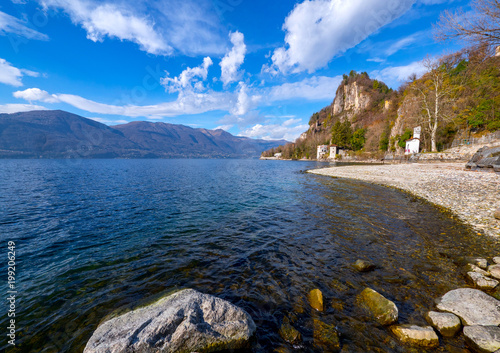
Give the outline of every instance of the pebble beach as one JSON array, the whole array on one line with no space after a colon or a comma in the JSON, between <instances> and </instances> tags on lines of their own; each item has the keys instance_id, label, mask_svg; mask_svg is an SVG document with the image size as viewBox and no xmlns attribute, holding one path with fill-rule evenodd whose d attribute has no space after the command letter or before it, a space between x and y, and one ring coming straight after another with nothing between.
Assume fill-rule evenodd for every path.
<instances>
[{"instance_id":1,"label":"pebble beach","mask_svg":"<svg viewBox=\"0 0 500 353\"><path fill-rule=\"evenodd\" d=\"M446 208L456 215L461 221L471 226L479 234L494 237L500 240L500 220L495 219L494 214L500 206L500 175L493 172L473 171L465 170L464 163L427 163L376 165L364 165L344 166L310 170L307 172L315 174L341 178L348 178L397 188L411 193L427 200L436 205Z\"/></svg>"}]
</instances>

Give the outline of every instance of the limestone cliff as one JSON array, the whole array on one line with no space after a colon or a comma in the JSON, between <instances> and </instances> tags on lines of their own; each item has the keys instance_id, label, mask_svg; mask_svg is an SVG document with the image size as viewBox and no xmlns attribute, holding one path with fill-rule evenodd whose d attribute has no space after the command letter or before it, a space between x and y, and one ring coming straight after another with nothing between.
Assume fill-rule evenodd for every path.
<instances>
[{"instance_id":1,"label":"limestone cliff","mask_svg":"<svg viewBox=\"0 0 500 353\"><path fill-rule=\"evenodd\" d=\"M366 86L357 83L359 82L355 81L351 83L341 84L337 90L333 105L333 116L344 112L349 119L353 116L368 108L373 103L372 96Z\"/></svg>"}]
</instances>

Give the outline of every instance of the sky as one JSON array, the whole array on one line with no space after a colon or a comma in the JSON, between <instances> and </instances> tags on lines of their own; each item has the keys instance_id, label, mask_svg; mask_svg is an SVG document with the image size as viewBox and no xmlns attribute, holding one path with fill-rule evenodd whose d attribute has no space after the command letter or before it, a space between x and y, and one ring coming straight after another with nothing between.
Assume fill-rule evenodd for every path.
<instances>
[{"instance_id":1,"label":"sky","mask_svg":"<svg viewBox=\"0 0 500 353\"><path fill-rule=\"evenodd\" d=\"M468 0L311 0L305 1L213 0L4 0L0 3L0 113L47 109L65 110L112 126L138 120L187 125L196 128L223 129L235 135L257 138L294 140L307 129L310 116L332 102L343 75L351 71L366 72L396 89L412 74L421 74L425 71L421 62L426 56L435 57L461 49L459 44L433 41L432 29L443 10L467 9Z\"/></svg>"}]
</instances>

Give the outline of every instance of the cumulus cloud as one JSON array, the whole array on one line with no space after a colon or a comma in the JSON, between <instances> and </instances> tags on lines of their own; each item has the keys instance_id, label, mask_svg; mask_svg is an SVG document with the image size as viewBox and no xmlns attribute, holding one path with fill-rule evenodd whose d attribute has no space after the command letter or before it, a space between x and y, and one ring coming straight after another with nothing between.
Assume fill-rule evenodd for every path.
<instances>
[{"instance_id":1,"label":"cumulus cloud","mask_svg":"<svg viewBox=\"0 0 500 353\"><path fill-rule=\"evenodd\" d=\"M0 105L0 113L8 113L8 114L12 113L29 111L38 110L48 110L45 107L36 105L28 104L7 104L3 105Z\"/></svg>"},{"instance_id":2,"label":"cumulus cloud","mask_svg":"<svg viewBox=\"0 0 500 353\"><path fill-rule=\"evenodd\" d=\"M234 82L238 79L238 71L241 65L243 64L246 52L246 46L244 42L244 35L237 31L230 34L230 40L233 45L233 48L223 58L220 63L221 71L221 79L224 85Z\"/></svg>"},{"instance_id":3,"label":"cumulus cloud","mask_svg":"<svg viewBox=\"0 0 500 353\"><path fill-rule=\"evenodd\" d=\"M133 42L139 45L142 50L152 54L167 55L172 53L173 49L154 28L154 23L145 16L137 16L132 9L115 4L80 0L42 0L41 3L46 7L51 7L63 9L70 17L74 23L82 26L87 31L87 38L95 42L99 41L103 41L105 37L116 38Z\"/></svg>"},{"instance_id":4,"label":"cumulus cloud","mask_svg":"<svg viewBox=\"0 0 500 353\"><path fill-rule=\"evenodd\" d=\"M38 88L30 88L28 89L14 92L13 95L16 98L23 99L30 102L35 101L39 101L49 103L55 103L59 102L58 98L54 95L49 94L47 91L42 90Z\"/></svg>"},{"instance_id":5,"label":"cumulus cloud","mask_svg":"<svg viewBox=\"0 0 500 353\"><path fill-rule=\"evenodd\" d=\"M413 74L415 74L419 77L426 73L427 69L424 65L422 61L416 61L404 66L393 66L387 67L381 70L376 70L371 72L370 76L379 80L383 81L392 87L396 87L405 81Z\"/></svg>"},{"instance_id":6,"label":"cumulus cloud","mask_svg":"<svg viewBox=\"0 0 500 353\"><path fill-rule=\"evenodd\" d=\"M237 98L236 103L231 110L230 113L237 116L242 116L246 114L258 104L262 97L259 95L252 95L248 94L248 89L247 85L240 81L239 86L239 90L237 94Z\"/></svg>"},{"instance_id":7,"label":"cumulus cloud","mask_svg":"<svg viewBox=\"0 0 500 353\"><path fill-rule=\"evenodd\" d=\"M31 70L20 69L13 66L8 62L4 59L0 59L0 82L5 84L17 87L22 86L22 76L30 76L37 77L40 75L36 72L30 71Z\"/></svg>"},{"instance_id":8,"label":"cumulus cloud","mask_svg":"<svg viewBox=\"0 0 500 353\"><path fill-rule=\"evenodd\" d=\"M283 28L286 33L285 38L285 46L275 50L272 56L272 65L263 70L271 73L283 72L281 73L307 71L311 73L317 69L323 67L336 56L355 46L383 26L391 22L409 10L416 0L373 0L368 2L363 0L314 0L302 2L295 7L285 20Z\"/></svg>"},{"instance_id":9,"label":"cumulus cloud","mask_svg":"<svg viewBox=\"0 0 500 353\"><path fill-rule=\"evenodd\" d=\"M12 16L0 11L0 35L14 34L28 39L39 40L49 40L48 36L28 27L26 23Z\"/></svg>"},{"instance_id":10,"label":"cumulus cloud","mask_svg":"<svg viewBox=\"0 0 500 353\"><path fill-rule=\"evenodd\" d=\"M329 99L333 100L337 88L342 80L341 76L330 77L322 76L312 76L314 77L307 78L301 81L292 83L286 83L271 88L270 92L267 96L270 101L277 101L301 98L309 100L325 100Z\"/></svg>"},{"instance_id":11,"label":"cumulus cloud","mask_svg":"<svg viewBox=\"0 0 500 353\"><path fill-rule=\"evenodd\" d=\"M193 68L188 68L182 72L179 76L173 78L167 77L161 79L161 84L165 87L167 92L171 93L176 92L180 92L184 90L188 90L201 91L205 89L203 82L207 79L208 73L209 68L213 63L210 57L205 57L202 64L200 66Z\"/></svg>"},{"instance_id":12,"label":"cumulus cloud","mask_svg":"<svg viewBox=\"0 0 500 353\"><path fill-rule=\"evenodd\" d=\"M300 136L300 134L307 130L310 127L306 124L301 124L301 119L290 119L280 124L269 124L265 125L261 124L257 124L247 129L240 132L239 136L244 136L254 138L258 138L268 140L275 140L284 139L289 141L293 141Z\"/></svg>"}]
</instances>

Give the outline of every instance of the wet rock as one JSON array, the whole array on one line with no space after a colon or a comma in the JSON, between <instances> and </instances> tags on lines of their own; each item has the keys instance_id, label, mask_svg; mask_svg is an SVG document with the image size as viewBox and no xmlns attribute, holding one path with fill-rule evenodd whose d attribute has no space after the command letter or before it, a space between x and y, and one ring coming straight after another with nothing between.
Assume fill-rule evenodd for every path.
<instances>
[{"instance_id":1,"label":"wet rock","mask_svg":"<svg viewBox=\"0 0 500 353\"><path fill-rule=\"evenodd\" d=\"M490 275L489 272L486 271L473 264L467 264L466 268L467 272L476 272L481 274L485 276L489 276Z\"/></svg>"},{"instance_id":2,"label":"wet rock","mask_svg":"<svg viewBox=\"0 0 500 353\"><path fill-rule=\"evenodd\" d=\"M165 297L153 304L143 307L106 321L98 327L85 347L84 353L92 353L159 352L213 352L226 349L238 349L246 346L248 341L255 331L256 327L250 315L240 308L222 299L190 289L186 289Z\"/></svg>"},{"instance_id":3,"label":"wet rock","mask_svg":"<svg viewBox=\"0 0 500 353\"><path fill-rule=\"evenodd\" d=\"M486 259L478 257L467 257L466 259L468 262L477 266L484 270L486 270L488 266L488 263Z\"/></svg>"},{"instance_id":4,"label":"wet rock","mask_svg":"<svg viewBox=\"0 0 500 353\"><path fill-rule=\"evenodd\" d=\"M314 346L323 350L323 352L337 352L340 348L340 342L339 335L334 325L330 325L322 322L322 321L317 319L313 319L313 332Z\"/></svg>"},{"instance_id":5,"label":"wet rock","mask_svg":"<svg viewBox=\"0 0 500 353\"><path fill-rule=\"evenodd\" d=\"M471 348L477 352L495 352L500 349L500 327L490 326L466 326L463 330L466 342Z\"/></svg>"},{"instance_id":6,"label":"wet rock","mask_svg":"<svg viewBox=\"0 0 500 353\"><path fill-rule=\"evenodd\" d=\"M427 322L439 332L442 336L447 337L453 337L461 328L461 323L459 318L455 315L451 313L444 313L431 311L427 313L426 318Z\"/></svg>"},{"instance_id":7,"label":"wet rock","mask_svg":"<svg viewBox=\"0 0 500 353\"><path fill-rule=\"evenodd\" d=\"M314 289L309 292L308 299L311 306L315 309L319 311L323 311L324 310L323 297L322 292L318 289Z\"/></svg>"},{"instance_id":8,"label":"wet rock","mask_svg":"<svg viewBox=\"0 0 500 353\"><path fill-rule=\"evenodd\" d=\"M494 212L494 218L498 219L499 221L500 219L500 208L498 209Z\"/></svg>"},{"instance_id":9,"label":"wet rock","mask_svg":"<svg viewBox=\"0 0 500 353\"><path fill-rule=\"evenodd\" d=\"M385 297L374 290L369 288L365 288L358 296L357 299L360 305L369 311L374 319L378 322L383 325L390 325L398 320L398 309L396 305L391 301L385 298Z\"/></svg>"},{"instance_id":10,"label":"wet rock","mask_svg":"<svg viewBox=\"0 0 500 353\"><path fill-rule=\"evenodd\" d=\"M395 326L391 326L390 329L391 331L402 343L425 348L430 348L439 346L439 339L437 335L432 327L428 326L423 327L414 325L399 325Z\"/></svg>"},{"instance_id":11,"label":"wet rock","mask_svg":"<svg viewBox=\"0 0 500 353\"><path fill-rule=\"evenodd\" d=\"M302 337L299 331L294 328L290 323L289 318L285 317L280 328L279 333L282 338L289 343L294 344L300 343L302 339Z\"/></svg>"},{"instance_id":12,"label":"wet rock","mask_svg":"<svg viewBox=\"0 0 500 353\"><path fill-rule=\"evenodd\" d=\"M488 277L480 273L474 272L468 272L467 274L468 276L478 288L488 290L493 289L500 283L496 280Z\"/></svg>"},{"instance_id":13,"label":"wet rock","mask_svg":"<svg viewBox=\"0 0 500 353\"><path fill-rule=\"evenodd\" d=\"M283 347L279 347L274 350L275 353L291 353L291 351L288 347L282 346Z\"/></svg>"},{"instance_id":14,"label":"wet rock","mask_svg":"<svg viewBox=\"0 0 500 353\"><path fill-rule=\"evenodd\" d=\"M492 259L495 264L500 264L500 257L495 257Z\"/></svg>"},{"instance_id":15,"label":"wet rock","mask_svg":"<svg viewBox=\"0 0 500 353\"><path fill-rule=\"evenodd\" d=\"M354 268L360 272L368 272L373 270L374 268L375 270L375 266L374 264L367 261L362 260L358 259L354 264Z\"/></svg>"},{"instance_id":16,"label":"wet rock","mask_svg":"<svg viewBox=\"0 0 500 353\"><path fill-rule=\"evenodd\" d=\"M488 270L491 276L497 279L500 279L500 264L495 264L497 265L492 265L488 267Z\"/></svg>"},{"instance_id":17,"label":"wet rock","mask_svg":"<svg viewBox=\"0 0 500 353\"><path fill-rule=\"evenodd\" d=\"M436 300L437 308L442 311L450 312L460 317L463 324L470 326L474 325L495 326L500 325L500 301L479 290L470 288L461 288L450 291L440 298Z\"/></svg>"}]
</instances>

